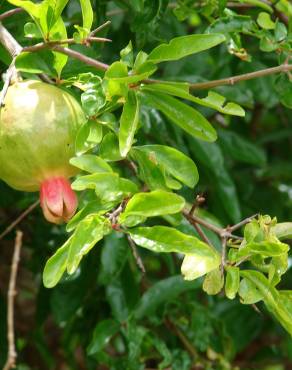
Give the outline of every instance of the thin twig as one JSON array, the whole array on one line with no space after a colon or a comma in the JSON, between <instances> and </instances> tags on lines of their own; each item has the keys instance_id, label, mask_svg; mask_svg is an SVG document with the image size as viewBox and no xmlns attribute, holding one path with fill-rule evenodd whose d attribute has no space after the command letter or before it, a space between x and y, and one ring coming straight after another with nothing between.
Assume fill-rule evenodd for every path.
<instances>
[{"instance_id":1,"label":"thin twig","mask_svg":"<svg viewBox=\"0 0 292 370\"><path fill-rule=\"evenodd\" d=\"M249 217L234 225L230 227L228 227L228 231L231 232L233 232L238 229L245 225L251 221L258 216L258 212L257 214L255 214Z\"/></svg>"},{"instance_id":2,"label":"thin twig","mask_svg":"<svg viewBox=\"0 0 292 370\"><path fill-rule=\"evenodd\" d=\"M4 106L4 102L8 89L13 78L16 72L15 67L15 59L14 57L5 75L3 88L2 89L0 93L0 108Z\"/></svg>"},{"instance_id":3,"label":"thin twig","mask_svg":"<svg viewBox=\"0 0 292 370\"><path fill-rule=\"evenodd\" d=\"M0 17L0 22L9 17L21 12L23 12L23 9L21 8L17 8L10 10L1 14Z\"/></svg>"},{"instance_id":4,"label":"thin twig","mask_svg":"<svg viewBox=\"0 0 292 370\"><path fill-rule=\"evenodd\" d=\"M212 243L211 242L200 226L196 223L193 224L193 225L196 230L202 239L203 240L209 245L212 246Z\"/></svg>"},{"instance_id":5,"label":"thin twig","mask_svg":"<svg viewBox=\"0 0 292 370\"><path fill-rule=\"evenodd\" d=\"M224 272L224 268L226 264L226 256L227 252L226 249L227 243L227 239L228 238L224 237L222 239L222 245L221 262L221 272L223 276Z\"/></svg>"},{"instance_id":6,"label":"thin twig","mask_svg":"<svg viewBox=\"0 0 292 370\"><path fill-rule=\"evenodd\" d=\"M138 253L136 246L134 242L130 236L131 235L127 235L127 238L130 246L132 250L133 255L138 266L143 274L147 273L146 272L146 270L142 260Z\"/></svg>"},{"instance_id":7,"label":"thin twig","mask_svg":"<svg viewBox=\"0 0 292 370\"><path fill-rule=\"evenodd\" d=\"M7 329L8 351L7 360L3 370L8 370L15 367L17 354L16 352L15 345L14 320L14 300L16 293L16 281L18 268L20 257L20 252L22 244L22 239L23 233L19 230L17 230L14 251L12 261L10 277L9 282L9 286L7 298L8 305L7 306Z\"/></svg>"},{"instance_id":8,"label":"thin twig","mask_svg":"<svg viewBox=\"0 0 292 370\"><path fill-rule=\"evenodd\" d=\"M25 52L34 52L39 51L44 49L53 48L56 46L66 44L77 44L76 40L72 38L68 39L52 41L42 42L31 46L23 47L22 51ZM84 39L82 43L83 44L87 44L91 42L112 42L112 40L107 38L91 37L87 37L89 38Z\"/></svg>"},{"instance_id":9,"label":"thin twig","mask_svg":"<svg viewBox=\"0 0 292 370\"><path fill-rule=\"evenodd\" d=\"M96 60L92 58L86 56L74 50L68 48L64 48L60 46L57 46L53 47L53 51L54 50L71 57L79 60L84 63L93 67L99 70L101 70L106 71L109 67L109 65Z\"/></svg>"},{"instance_id":10,"label":"thin twig","mask_svg":"<svg viewBox=\"0 0 292 370\"><path fill-rule=\"evenodd\" d=\"M220 86L227 85L233 85L238 82L266 76L278 73L292 71L292 64L285 64L285 63L278 66L264 69L249 73L238 75L231 77L200 83L196 83L190 84L190 90L197 90L208 89Z\"/></svg>"},{"instance_id":11,"label":"thin twig","mask_svg":"<svg viewBox=\"0 0 292 370\"><path fill-rule=\"evenodd\" d=\"M111 24L111 21L106 21L106 22L98 27L92 31L91 30L90 37L92 37L103 29Z\"/></svg>"},{"instance_id":12,"label":"thin twig","mask_svg":"<svg viewBox=\"0 0 292 370\"><path fill-rule=\"evenodd\" d=\"M13 230L22 220L38 206L39 202L39 200L38 200L35 202L30 206L22 213L17 217L15 221L13 221L0 235L0 240Z\"/></svg>"}]
</instances>

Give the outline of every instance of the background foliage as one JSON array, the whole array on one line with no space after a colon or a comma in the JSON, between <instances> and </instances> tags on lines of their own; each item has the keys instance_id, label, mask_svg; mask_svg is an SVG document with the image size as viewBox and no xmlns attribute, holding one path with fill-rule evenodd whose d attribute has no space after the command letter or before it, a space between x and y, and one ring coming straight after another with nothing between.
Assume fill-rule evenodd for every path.
<instances>
[{"instance_id":1,"label":"background foliage","mask_svg":"<svg viewBox=\"0 0 292 370\"><path fill-rule=\"evenodd\" d=\"M81 261L71 260L69 271L54 288L48 289L43 286L42 276L46 261L69 238L65 226L53 226L44 222L38 208L21 223L24 239L18 282L16 309L16 332L19 369L169 369L176 370L199 369L251 369L282 370L292 368L292 338L270 314L271 306L259 302L254 306L241 304L257 302L254 286L246 280L239 299L228 300L224 293L209 295L202 290L203 278L187 282L180 274L183 253L155 253L143 248L137 249L146 269L145 275L141 272L127 239L122 233L114 232L102 239ZM82 62L48 50L43 50L33 54L22 54L15 63L24 77L31 78L31 73L43 73L61 80L63 86L82 85L84 91L81 100L85 112L92 118L77 138L77 153L83 153L99 144L98 153L112 166L101 172L106 188L94 189L110 211L121 202L111 170L141 186L145 183L149 189L179 188L177 179L186 185L179 192L191 205L196 194L204 194L206 201L196 212L202 218L221 227L235 223L256 213L276 217L280 223L292 219L291 113L292 93L290 74L276 74L211 89L244 108L245 117L238 105L228 107L236 115L227 115L217 95L205 106L193 105L209 121L218 133L218 141L209 143L191 135L179 116L175 126L170 118L187 109L168 96L146 85L143 96L138 99L132 89L128 96L128 107L123 120L124 132L137 131L130 159L138 164L139 182L128 163L121 158L114 134L123 108L112 98L112 113L101 114L108 103L108 96L125 96L125 87L119 78L128 78L121 64L116 64L105 74L107 83L100 88L104 73ZM292 7L288 0L266 2L249 0L228 3L223 0L194 1L184 0L174 3L166 0L92 1L92 15L87 1L81 1L83 12L78 1L70 0L61 14L67 31L56 17L50 20L48 6L39 19L34 8L27 9L34 16L38 29L27 12L14 15L3 22L22 46L33 45L41 39L40 28L45 35L51 33L51 40L74 36L77 43L69 48L109 64L120 60L130 67L139 50L150 53L150 62L141 70L136 62L136 74L150 74L160 62L155 78L170 81L204 82L272 67L289 60L292 40ZM165 62L175 57L150 52L157 46L177 36L208 33L224 34L216 47L175 61ZM192 158L197 165L199 176L181 178L181 173L161 174L149 159L146 145L166 145L177 149ZM0 257L0 365L4 364L7 352L6 333L6 295L14 236L12 232L1 241ZM165 202L174 206L168 216L144 220L147 207L142 206L142 214L124 214L124 224L130 227L145 221L147 226L161 225L172 226L186 234L198 236L189 223L176 213L181 209L178 196ZM25 194L14 191L0 182L0 223L2 230L37 198L37 194ZM112 43L93 43L88 47L81 42L89 31L111 19L111 26L104 29L97 35L110 38ZM291 287L292 276L289 267L276 289L285 291ZM80 208L97 198L92 189L80 194ZM0 45L1 72L6 71L11 59ZM90 188L90 180L80 176L74 183L75 190ZM93 164L77 158L74 164L81 168L104 166L104 161ZM127 136L120 132L120 150L126 155L129 150ZM205 230L212 243L220 250L220 239L214 234ZM100 216L86 223L87 231L97 228ZM123 197L133 191L134 184L125 182ZM1 13L13 8L7 1L0 1ZM207 90L193 90L197 97L206 98ZM165 193L158 193L154 205L164 200ZM82 217L66 226L71 232ZM97 129L94 120L97 116L104 126ZM72 86L71 90L80 100L80 90ZM291 315L291 294L285 304ZM213 140L213 131L208 126L206 135ZM139 123L134 115L140 103ZM178 88L182 95L182 86L173 85L167 89ZM283 325L291 333L291 321ZM26 2L9 1L17 6ZM176 56L180 49L172 46ZM58 282L47 281L48 287ZM180 95L186 103L188 96ZM170 105L176 110L169 112Z\"/></svg>"}]
</instances>

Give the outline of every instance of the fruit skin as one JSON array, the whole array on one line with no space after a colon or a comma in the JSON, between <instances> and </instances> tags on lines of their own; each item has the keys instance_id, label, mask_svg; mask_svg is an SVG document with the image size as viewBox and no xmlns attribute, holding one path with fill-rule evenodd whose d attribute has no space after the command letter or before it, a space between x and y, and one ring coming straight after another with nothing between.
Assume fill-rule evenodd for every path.
<instances>
[{"instance_id":1,"label":"fruit skin","mask_svg":"<svg viewBox=\"0 0 292 370\"><path fill-rule=\"evenodd\" d=\"M42 182L48 179L60 177L68 178L76 174L78 170L69 164L69 159L74 156L74 143L78 129L87 120L78 102L68 93L52 85L34 80L29 80L22 82L17 82L9 88L4 102L4 106L0 112L0 178L13 188L23 191L39 191Z\"/></svg>"}]
</instances>

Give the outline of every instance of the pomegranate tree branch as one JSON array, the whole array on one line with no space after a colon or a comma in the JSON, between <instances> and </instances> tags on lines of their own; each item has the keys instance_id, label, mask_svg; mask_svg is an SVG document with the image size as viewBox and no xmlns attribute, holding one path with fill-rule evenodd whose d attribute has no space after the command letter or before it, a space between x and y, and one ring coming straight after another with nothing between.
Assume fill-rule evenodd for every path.
<instances>
[{"instance_id":1,"label":"pomegranate tree branch","mask_svg":"<svg viewBox=\"0 0 292 370\"><path fill-rule=\"evenodd\" d=\"M0 240L13 230L20 222L38 206L39 202L39 200L38 200L35 202L30 206L13 221L0 235Z\"/></svg>"},{"instance_id":2,"label":"pomegranate tree branch","mask_svg":"<svg viewBox=\"0 0 292 370\"><path fill-rule=\"evenodd\" d=\"M130 246L137 265L143 274L147 273L146 272L146 270L144 266L143 262L139 254L138 253L136 246L134 242L130 236L131 235L127 235L127 238Z\"/></svg>"},{"instance_id":3,"label":"pomegranate tree branch","mask_svg":"<svg viewBox=\"0 0 292 370\"><path fill-rule=\"evenodd\" d=\"M19 13L24 11L23 10L22 8L16 8L11 10L10 10L1 14L0 15L0 22L6 18L7 18L14 15Z\"/></svg>"},{"instance_id":4,"label":"pomegranate tree branch","mask_svg":"<svg viewBox=\"0 0 292 370\"><path fill-rule=\"evenodd\" d=\"M220 86L227 85L233 85L238 82L262 77L283 72L287 72L292 71L292 64L285 63L278 66L264 69L249 73L238 75L231 77L200 83L194 83L190 84L190 90L197 90L208 89Z\"/></svg>"},{"instance_id":5,"label":"pomegranate tree branch","mask_svg":"<svg viewBox=\"0 0 292 370\"><path fill-rule=\"evenodd\" d=\"M7 329L8 351L7 360L4 366L3 370L7 370L11 369L15 367L16 359L17 355L15 347L14 319L14 300L16 293L16 282L18 267L20 259L20 252L21 250L23 233L18 229L16 236L13 256L12 261L7 300L8 304L7 305Z\"/></svg>"}]
</instances>

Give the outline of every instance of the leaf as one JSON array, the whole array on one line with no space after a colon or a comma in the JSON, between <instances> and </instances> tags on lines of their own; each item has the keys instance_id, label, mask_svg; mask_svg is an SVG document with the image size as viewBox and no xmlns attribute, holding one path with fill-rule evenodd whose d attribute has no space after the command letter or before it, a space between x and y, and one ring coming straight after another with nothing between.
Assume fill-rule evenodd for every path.
<instances>
[{"instance_id":1,"label":"leaf","mask_svg":"<svg viewBox=\"0 0 292 370\"><path fill-rule=\"evenodd\" d=\"M194 138L188 137L189 147L194 159L196 159L208 174L211 181L209 185L212 188L218 202L220 202L220 206L224 209L234 224L241 220L241 210L236 188L232 178L227 171L224 162L224 157L220 148L216 143L206 143Z\"/></svg>"},{"instance_id":2,"label":"leaf","mask_svg":"<svg viewBox=\"0 0 292 370\"><path fill-rule=\"evenodd\" d=\"M92 26L93 20L93 12L90 0L80 0L81 8L82 12L83 24L83 28L87 29L88 31L89 32Z\"/></svg>"},{"instance_id":3,"label":"leaf","mask_svg":"<svg viewBox=\"0 0 292 370\"><path fill-rule=\"evenodd\" d=\"M67 260L70 246L71 245L72 237L70 237L64 244L64 245L57 250L54 255L50 257L45 266L43 273L43 283L46 288L50 288L54 287L58 283L66 269L67 264Z\"/></svg>"},{"instance_id":4,"label":"leaf","mask_svg":"<svg viewBox=\"0 0 292 370\"><path fill-rule=\"evenodd\" d=\"M84 171L91 173L99 173L112 172L112 168L101 158L95 155L89 154L84 154L84 155L77 157L71 158L70 160L70 164Z\"/></svg>"},{"instance_id":5,"label":"leaf","mask_svg":"<svg viewBox=\"0 0 292 370\"><path fill-rule=\"evenodd\" d=\"M24 25L24 31L25 37L30 38L34 38L41 39L42 37L42 35L39 29L35 23L29 22Z\"/></svg>"},{"instance_id":6,"label":"leaf","mask_svg":"<svg viewBox=\"0 0 292 370\"><path fill-rule=\"evenodd\" d=\"M39 53L22 52L22 53L17 56L16 58L15 65L17 69L18 70L24 72L36 74L39 73L45 73L51 76L54 74L46 62Z\"/></svg>"},{"instance_id":7,"label":"leaf","mask_svg":"<svg viewBox=\"0 0 292 370\"><path fill-rule=\"evenodd\" d=\"M126 157L128 153L131 148L138 125L139 119L139 102L137 96L135 92L130 90L126 101L123 108L122 114L120 119L119 140L119 146L120 152L122 157Z\"/></svg>"},{"instance_id":8,"label":"leaf","mask_svg":"<svg viewBox=\"0 0 292 370\"><path fill-rule=\"evenodd\" d=\"M88 151L93 148L98 144L101 142L103 134L102 126L99 122L90 119L90 120L83 124L78 131L75 141L75 151L77 155L78 156Z\"/></svg>"},{"instance_id":9,"label":"leaf","mask_svg":"<svg viewBox=\"0 0 292 370\"><path fill-rule=\"evenodd\" d=\"M68 274L73 274L76 270L83 256L87 254L94 246L98 241L102 239L104 235L108 234L110 232L111 228L110 224L108 220L101 216L95 215L89 215L79 223L73 235L71 240L67 263L67 270Z\"/></svg>"},{"instance_id":10,"label":"leaf","mask_svg":"<svg viewBox=\"0 0 292 370\"><path fill-rule=\"evenodd\" d=\"M163 113L174 123L191 135L200 139L211 142L216 140L217 136L215 129L211 125L205 118L204 116L193 108L170 96L164 94L158 93L149 92L145 93L144 91L143 95L143 99L145 104L159 110Z\"/></svg>"},{"instance_id":11,"label":"leaf","mask_svg":"<svg viewBox=\"0 0 292 370\"><path fill-rule=\"evenodd\" d=\"M151 190L159 189L163 189L167 190L167 185L166 187L165 179L161 170L157 163L152 160L151 156L148 156L145 152L141 151L138 147L134 147L130 152L131 156L138 164L138 175L147 185Z\"/></svg>"},{"instance_id":12,"label":"leaf","mask_svg":"<svg viewBox=\"0 0 292 370\"><path fill-rule=\"evenodd\" d=\"M237 267L228 266L226 269L226 274L225 293L228 299L234 299L238 291L239 287L240 279L239 268Z\"/></svg>"},{"instance_id":13,"label":"leaf","mask_svg":"<svg viewBox=\"0 0 292 370\"><path fill-rule=\"evenodd\" d=\"M184 292L191 290L198 289L200 285L199 282L192 282L186 281L179 275L166 278L157 282L146 291L143 295L135 309L134 315L137 320L141 320L143 317L148 316L153 314L158 307L164 303L174 299Z\"/></svg>"},{"instance_id":14,"label":"leaf","mask_svg":"<svg viewBox=\"0 0 292 370\"><path fill-rule=\"evenodd\" d=\"M99 322L94 329L93 334L91 341L88 346L87 351L87 355L92 355L103 350L105 346L109 343L110 339L118 332L120 328L120 324L116 321L112 319L108 319Z\"/></svg>"},{"instance_id":15,"label":"leaf","mask_svg":"<svg viewBox=\"0 0 292 370\"><path fill-rule=\"evenodd\" d=\"M247 244L243 247L239 249L237 256L238 259L242 259L240 258L250 255L258 254L264 257L275 257L280 256L287 253L289 250L289 246L286 244L279 242L272 242L265 240L261 242L251 242Z\"/></svg>"},{"instance_id":16,"label":"leaf","mask_svg":"<svg viewBox=\"0 0 292 370\"><path fill-rule=\"evenodd\" d=\"M268 309L275 317L288 332L292 336L292 318L291 305L287 305L285 300L273 286L271 286L269 282L265 276L261 273L257 271L250 270L240 271L241 276L242 276L249 280L259 291L262 294L264 302Z\"/></svg>"},{"instance_id":17,"label":"leaf","mask_svg":"<svg viewBox=\"0 0 292 370\"><path fill-rule=\"evenodd\" d=\"M101 253L101 261L99 277L99 283L107 285L117 279L126 263L129 256L130 248L127 240L124 235L121 235L121 233L112 233L106 237Z\"/></svg>"},{"instance_id":18,"label":"leaf","mask_svg":"<svg viewBox=\"0 0 292 370\"><path fill-rule=\"evenodd\" d=\"M209 295L215 295L219 293L222 289L224 285L224 276L222 273L220 268L216 268L206 274L203 284L203 290Z\"/></svg>"},{"instance_id":19,"label":"leaf","mask_svg":"<svg viewBox=\"0 0 292 370\"><path fill-rule=\"evenodd\" d=\"M99 152L101 157L108 161L118 161L122 159L119 148L119 144L118 139L116 135L110 132L111 133L106 134L103 139L99 149L101 151Z\"/></svg>"},{"instance_id":20,"label":"leaf","mask_svg":"<svg viewBox=\"0 0 292 370\"><path fill-rule=\"evenodd\" d=\"M225 130L219 130L218 134L219 136L219 143L226 155L230 156L237 161L247 163L258 166L262 166L266 164L266 153L257 145L252 143L236 133L231 131Z\"/></svg>"},{"instance_id":21,"label":"leaf","mask_svg":"<svg viewBox=\"0 0 292 370\"><path fill-rule=\"evenodd\" d=\"M270 14L265 12L260 12L257 19L257 22L261 28L268 30L276 29L275 28L275 22L272 21L271 18Z\"/></svg>"},{"instance_id":22,"label":"leaf","mask_svg":"<svg viewBox=\"0 0 292 370\"><path fill-rule=\"evenodd\" d=\"M209 91L207 97L203 99L196 97L189 93L190 84L186 83L181 83L175 84L168 82L166 83L158 83L152 84L142 85L141 90L143 91L158 92L182 98L193 102L202 106L208 107L216 110L224 114L233 115L244 117L245 113L244 111L238 104L230 102L224 105L226 98L216 92Z\"/></svg>"},{"instance_id":23,"label":"leaf","mask_svg":"<svg viewBox=\"0 0 292 370\"><path fill-rule=\"evenodd\" d=\"M93 201L92 201L87 204L77 213L73 216L67 224L66 227L66 231L69 232L73 231L83 219L87 216L91 214L97 214L101 215L111 210L115 205L115 202L103 203L99 200L97 199Z\"/></svg>"},{"instance_id":24,"label":"leaf","mask_svg":"<svg viewBox=\"0 0 292 370\"><path fill-rule=\"evenodd\" d=\"M282 223L278 223L273 227L271 229L278 239L282 240L283 239L292 239L292 222L284 222Z\"/></svg>"},{"instance_id":25,"label":"leaf","mask_svg":"<svg viewBox=\"0 0 292 370\"><path fill-rule=\"evenodd\" d=\"M208 246L209 248L209 253L201 254L200 253L196 254L197 253L188 254L184 257L183 262L181 266L181 271L183 275L186 280L192 280L196 279L217 268L220 264L220 258L219 254Z\"/></svg>"},{"instance_id":26,"label":"leaf","mask_svg":"<svg viewBox=\"0 0 292 370\"><path fill-rule=\"evenodd\" d=\"M241 299L242 300L240 300L242 304L254 304L262 300L263 299L263 295L261 293L253 283L248 280L248 279L245 278L240 281L239 288L238 292Z\"/></svg>"},{"instance_id":27,"label":"leaf","mask_svg":"<svg viewBox=\"0 0 292 370\"><path fill-rule=\"evenodd\" d=\"M211 48L225 41L224 34L215 34L191 35L178 37L173 39L167 44L162 44L156 47L150 54L147 61L151 61L155 63L159 63L164 61L168 61L177 60L189 55Z\"/></svg>"},{"instance_id":28,"label":"leaf","mask_svg":"<svg viewBox=\"0 0 292 370\"><path fill-rule=\"evenodd\" d=\"M123 213L120 214L119 220L121 224L125 224L127 226L134 226L139 222L132 222L132 216L142 217L142 219L149 217L162 216L162 215L173 214L179 212L184 208L185 202L184 198L173 193L168 192L161 190L157 190L147 193L138 193L133 196L128 203Z\"/></svg>"},{"instance_id":29,"label":"leaf","mask_svg":"<svg viewBox=\"0 0 292 370\"><path fill-rule=\"evenodd\" d=\"M102 80L99 76L94 76L94 78L87 88L82 94L81 96L81 100L82 106L86 114L91 117L97 115L100 110L105 106L106 102L106 98L104 89L102 84Z\"/></svg>"},{"instance_id":30,"label":"leaf","mask_svg":"<svg viewBox=\"0 0 292 370\"><path fill-rule=\"evenodd\" d=\"M135 147L147 153L152 158L170 174L178 180L188 186L192 188L196 185L199 179L199 175L195 163L191 159L181 152L171 147L162 145L144 145L144 146Z\"/></svg>"},{"instance_id":31,"label":"leaf","mask_svg":"<svg viewBox=\"0 0 292 370\"><path fill-rule=\"evenodd\" d=\"M96 173L90 175L82 176L78 178L72 183L72 187L74 190L81 191L87 189L94 189L98 197L104 201L109 202L119 200L136 192L137 192L137 185L129 180L120 178L116 173Z\"/></svg>"}]
</instances>

